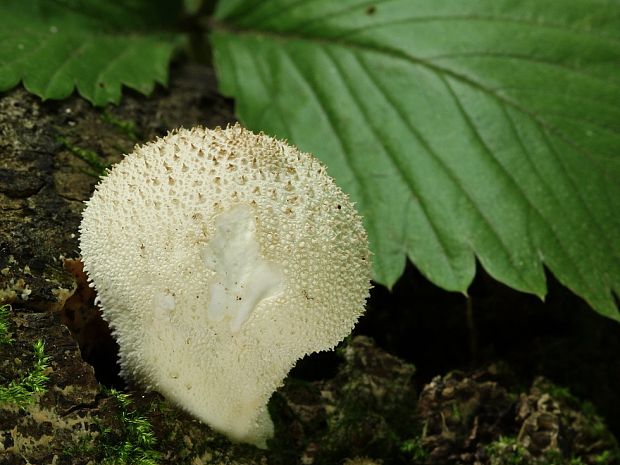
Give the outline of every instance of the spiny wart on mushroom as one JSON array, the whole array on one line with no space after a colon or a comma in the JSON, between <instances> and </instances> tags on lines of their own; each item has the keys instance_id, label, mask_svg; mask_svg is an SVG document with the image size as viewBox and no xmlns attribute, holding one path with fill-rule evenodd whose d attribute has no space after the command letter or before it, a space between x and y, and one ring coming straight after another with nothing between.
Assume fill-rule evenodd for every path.
<instances>
[{"instance_id":1,"label":"spiny wart on mushroom","mask_svg":"<svg viewBox=\"0 0 620 465\"><path fill-rule=\"evenodd\" d=\"M182 129L138 148L112 169L97 187L82 216L80 243L85 268L96 289L104 315L118 341L123 375L159 392L231 439L266 447L266 440L273 435L273 425L267 410L267 402L297 360L307 354L332 348L347 335L363 312L370 285L369 244L361 220L347 196L335 184L319 161L286 143L236 126L225 129Z\"/></svg>"}]
</instances>

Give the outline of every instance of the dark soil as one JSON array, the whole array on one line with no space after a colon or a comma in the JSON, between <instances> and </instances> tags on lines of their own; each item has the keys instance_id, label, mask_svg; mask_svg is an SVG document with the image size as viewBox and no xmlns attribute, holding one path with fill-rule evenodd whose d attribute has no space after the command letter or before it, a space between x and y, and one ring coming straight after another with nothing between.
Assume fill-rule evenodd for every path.
<instances>
[{"instance_id":1,"label":"dark soil","mask_svg":"<svg viewBox=\"0 0 620 465\"><path fill-rule=\"evenodd\" d=\"M469 370L495 363L505 363L514 373L514 386L529 386L536 377L541 375L568 389L577 397L592 402L616 436L620 438L620 403L616 401L620 386L620 325L616 322L598 315L582 300L563 287L548 273L549 292L544 303L534 296L515 291L493 280L480 269L467 297L460 294L445 292L429 282L410 265L405 274L391 292L380 286L373 289L367 312L354 331L373 337L381 347L414 364L417 368L416 381L420 387L439 374L455 370ZM468 304L472 310L468 319Z\"/></svg>"}]
</instances>

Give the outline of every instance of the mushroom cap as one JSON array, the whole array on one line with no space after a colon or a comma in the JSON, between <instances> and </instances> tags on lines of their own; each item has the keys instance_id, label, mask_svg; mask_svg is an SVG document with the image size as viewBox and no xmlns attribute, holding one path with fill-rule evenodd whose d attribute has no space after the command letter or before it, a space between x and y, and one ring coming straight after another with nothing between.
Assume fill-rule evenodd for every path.
<instances>
[{"instance_id":1,"label":"mushroom cap","mask_svg":"<svg viewBox=\"0 0 620 465\"><path fill-rule=\"evenodd\" d=\"M226 129L181 129L136 149L110 170L98 185L82 216L80 244L85 270L97 291L103 314L120 346L121 374L163 394L201 420L233 439L264 447L273 430L266 403L298 359L309 353L331 349L348 334L363 312L370 285L370 266L368 244L362 221L348 197L336 185L318 160L286 143L235 125Z\"/></svg>"}]
</instances>

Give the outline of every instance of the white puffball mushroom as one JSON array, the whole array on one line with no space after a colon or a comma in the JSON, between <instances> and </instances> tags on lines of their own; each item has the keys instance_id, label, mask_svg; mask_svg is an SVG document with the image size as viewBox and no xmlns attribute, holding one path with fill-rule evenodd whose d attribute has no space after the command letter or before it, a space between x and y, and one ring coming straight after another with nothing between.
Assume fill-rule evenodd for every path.
<instances>
[{"instance_id":1,"label":"white puffball mushroom","mask_svg":"<svg viewBox=\"0 0 620 465\"><path fill-rule=\"evenodd\" d=\"M82 216L80 244L85 270L97 291L103 314L120 346L119 357L123 375L163 394L202 421L236 441L247 442L264 448L274 429L266 407L269 399L298 359L309 353L331 349L348 334L363 312L370 285L370 268L367 236L352 203L327 174L322 163L284 142L234 126L224 129L182 129L138 148L115 166L98 185Z\"/></svg>"}]
</instances>

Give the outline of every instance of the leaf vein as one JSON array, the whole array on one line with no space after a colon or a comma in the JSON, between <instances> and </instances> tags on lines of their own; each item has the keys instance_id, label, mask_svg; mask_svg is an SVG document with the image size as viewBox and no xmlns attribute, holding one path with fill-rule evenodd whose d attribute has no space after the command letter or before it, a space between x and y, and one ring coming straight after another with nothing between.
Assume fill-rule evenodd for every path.
<instances>
[{"instance_id":1,"label":"leaf vein","mask_svg":"<svg viewBox=\"0 0 620 465\"><path fill-rule=\"evenodd\" d=\"M519 185L505 168L494 156L490 148L488 147L476 125L467 112L463 103L454 89L443 75L438 76L444 83L449 93L452 97L460 114L467 125L478 142L481 150L499 171L510 183L514 190L531 207L533 207L525 194ZM491 221L484 217L488 226L493 232L496 238L504 249L509 260L515 270L521 271L519 266L505 241L502 237L495 229ZM529 239L529 249L534 249L533 245Z\"/></svg>"},{"instance_id":2,"label":"leaf vein","mask_svg":"<svg viewBox=\"0 0 620 465\"><path fill-rule=\"evenodd\" d=\"M420 200L415 181L409 176L389 144L383 142L378 132L373 120L368 114L366 110L359 100L359 96L354 92L338 63L338 60L333 57L329 50L325 48L320 48L329 59L344 85L352 100L366 121L368 126L371 130L374 137L382 148L387 158L395 169L398 175L407 186L412 197L416 199L425 218L430 227L451 271L454 277L458 276L451 260L447 259L450 255L446 244L437 226L429 213L426 202ZM407 217L404 221L407 222Z\"/></svg>"},{"instance_id":3,"label":"leaf vein","mask_svg":"<svg viewBox=\"0 0 620 465\"><path fill-rule=\"evenodd\" d=\"M495 93L503 92L508 93L512 91L534 95L541 95L545 97L553 96L576 102L594 104L599 107L605 107L605 110L611 113L615 113L620 120L620 108L617 107L605 101L585 96L577 96L571 93L561 92L554 92L546 89L542 90L538 87L534 88L530 87L514 86L501 86L499 87L495 87L491 90ZM505 96L506 100L509 96ZM502 102L503 105L506 102Z\"/></svg>"},{"instance_id":4,"label":"leaf vein","mask_svg":"<svg viewBox=\"0 0 620 465\"><path fill-rule=\"evenodd\" d=\"M607 35L598 34L590 29L580 29L563 24L538 21L531 21L523 18L478 15L480 14L458 15L422 16L403 18L380 22L378 21L374 24L366 24L357 28L348 29L339 35L333 36L333 38L340 39L349 38L360 32L367 32L373 29L378 29L387 26L392 26L402 24L407 24L429 22L439 22L443 21L447 22L466 21L492 22L514 24L522 26L532 27L546 29L560 30L564 32L577 33L593 37L614 46L620 46L620 41Z\"/></svg>"},{"instance_id":5,"label":"leaf vein","mask_svg":"<svg viewBox=\"0 0 620 465\"><path fill-rule=\"evenodd\" d=\"M550 187L547 182L541 175L532 159L531 154L527 148L520 133L517 128L516 125L505 104L502 103L501 108L518 145L532 171L541 185L553 200L557 207L563 209L563 204L560 202L555 193ZM530 201L529 203L543 225L550 231L553 238L558 246L563 252L565 257L569 260L579 276L580 280L589 287L589 281L583 272L580 265L580 261L575 259L570 252L570 248L566 246L561 236L554 227L554 223L546 220L544 215L540 212L538 208L534 208L534 204ZM541 255L541 261L545 261Z\"/></svg>"},{"instance_id":6,"label":"leaf vein","mask_svg":"<svg viewBox=\"0 0 620 465\"><path fill-rule=\"evenodd\" d=\"M301 70L293 58L289 54L285 53L283 55L288 61L302 82L309 91L320 111L329 122L329 126L333 136L339 146L342 158L352 173L354 181L357 185L356 193L364 204L365 208L371 209L372 204L368 197L370 191L365 184L363 177L350 157L350 152L347 148L344 140L339 133L335 130L336 124L330 112L324 105L323 100L319 98L316 92L319 86L313 86L309 79ZM376 239L381 236L376 228L376 223L374 218L368 218L367 224L370 233L371 231ZM378 246L381 241L377 241Z\"/></svg>"},{"instance_id":7,"label":"leaf vein","mask_svg":"<svg viewBox=\"0 0 620 465\"><path fill-rule=\"evenodd\" d=\"M23 60L44 49L49 46L49 41L45 40L42 40L37 47L28 50L20 55L17 59L10 61L4 61L1 65L0 63L0 68L6 68L14 64L22 62ZM35 34L38 35L40 34Z\"/></svg>"},{"instance_id":8,"label":"leaf vein","mask_svg":"<svg viewBox=\"0 0 620 465\"><path fill-rule=\"evenodd\" d=\"M73 59L77 56L89 45L88 40L76 48L69 51L64 59L54 71L48 78L43 91L43 95L48 95L49 90L56 81L63 71L68 65L72 63ZM71 87L71 92L73 92L75 82L72 82Z\"/></svg>"},{"instance_id":9,"label":"leaf vein","mask_svg":"<svg viewBox=\"0 0 620 465\"><path fill-rule=\"evenodd\" d=\"M564 162L561 156L557 153L557 149L547 133L543 130L540 130L549 148L549 152L553 157L557 164L561 169L565 178L570 184L573 191L574 191L582 209L588 216L595 227L606 244L606 249L612 251L616 262L620 263L620 258L610 239L607 235L603 227L599 223L597 218L592 213L583 197L580 189L575 183Z\"/></svg>"},{"instance_id":10,"label":"leaf vein","mask_svg":"<svg viewBox=\"0 0 620 465\"><path fill-rule=\"evenodd\" d=\"M487 217L474 200L470 192L467 190L458 177L453 171L434 150L430 144L422 134L411 123L407 115L403 113L399 106L390 95L386 89L381 85L371 69L363 60L358 60L374 83L401 118L407 125L411 132L425 149L436 161L445 174L450 178L453 183L463 194L474 211L475 211L486 227L496 239L507 253L509 260L514 263L506 245L496 231ZM472 250L476 248L470 243ZM443 78L439 74L438 78Z\"/></svg>"},{"instance_id":11,"label":"leaf vein","mask_svg":"<svg viewBox=\"0 0 620 465\"><path fill-rule=\"evenodd\" d=\"M478 57L502 59L511 59L517 61L522 61L530 63L541 64L567 71L592 80L620 89L620 84L606 80L598 76L586 72L582 69L573 67L567 64L525 55L521 55L517 53L495 52L479 51L481 52L464 52L449 54L444 54L426 57L423 59L433 63L438 60L443 60L451 58L473 58Z\"/></svg>"},{"instance_id":12,"label":"leaf vein","mask_svg":"<svg viewBox=\"0 0 620 465\"><path fill-rule=\"evenodd\" d=\"M97 83L102 82L103 77L105 73L114 68L123 58L129 54L133 47L130 42L125 42L124 47L120 48L116 56L107 61L106 65L99 70L95 77L93 84L93 94L95 94L97 90ZM126 80L121 80L121 84L126 84Z\"/></svg>"},{"instance_id":13,"label":"leaf vein","mask_svg":"<svg viewBox=\"0 0 620 465\"><path fill-rule=\"evenodd\" d=\"M605 126L593 121L586 118L568 115L564 113L554 112L546 112L546 115L565 120L572 121L595 128L601 131L606 133L610 136L616 137L620 137L620 127L616 128L610 127Z\"/></svg>"}]
</instances>

